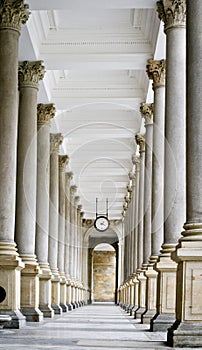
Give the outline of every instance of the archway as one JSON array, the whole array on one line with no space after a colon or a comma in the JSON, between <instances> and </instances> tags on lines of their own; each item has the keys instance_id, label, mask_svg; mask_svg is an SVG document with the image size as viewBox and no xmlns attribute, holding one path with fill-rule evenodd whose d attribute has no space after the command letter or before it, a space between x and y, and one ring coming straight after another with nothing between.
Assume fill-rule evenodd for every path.
<instances>
[{"instance_id":1,"label":"archway","mask_svg":"<svg viewBox=\"0 0 202 350\"><path fill-rule=\"evenodd\" d=\"M99 244L95 247L93 251L92 262L92 302L115 302L116 280L116 252L113 246L104 242L103 244Z\"/></svg>"}]
</instances>

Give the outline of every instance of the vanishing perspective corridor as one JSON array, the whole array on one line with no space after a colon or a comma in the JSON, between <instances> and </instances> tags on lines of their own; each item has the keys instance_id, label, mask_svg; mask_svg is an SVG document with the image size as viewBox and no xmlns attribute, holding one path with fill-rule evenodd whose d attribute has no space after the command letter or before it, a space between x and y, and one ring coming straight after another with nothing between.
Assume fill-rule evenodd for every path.
<instances>
[{"instance_id":1,"label":"vanishing perspective corridor","mask_svg":"<svg viewBox=\"0 0 202 350\"><path fill-rule=\"evenodd\" d=\"M104 350L115 349L150 349L154 350L159 349L171 349L165 346L166 332L157 332L153 333L149 331L149 325L140 324L138 320L133 319L118 306L108 303L96 303L98 304L89 305L55 317L54 319L46 319L41 323L27 322L26 326L19 330L13 329L4 329L0 330L0 349L11 350L15 344L15 350L21 350L25 349L34 350L71 350L76 349L89 350L100 349Z\"/></svg>"}]
</instances>

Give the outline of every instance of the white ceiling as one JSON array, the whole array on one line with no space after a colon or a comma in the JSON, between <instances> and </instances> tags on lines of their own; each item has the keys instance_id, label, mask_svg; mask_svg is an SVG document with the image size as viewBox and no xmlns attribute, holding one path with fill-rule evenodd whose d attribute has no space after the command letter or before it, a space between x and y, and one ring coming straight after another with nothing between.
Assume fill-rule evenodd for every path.
<instances>
[{"instance_id":1,"label":"white ceiling","mask_svg":"<svg viewBox=\"0 0 202 350\"><path fill-rule=\"evenodd\" d=\"M91 219L95 218L95 199L99 197L99 213L105 213L105 199L109 198L109 219L121 219L121 214L129 180L128 174L133 168L131 157L137 151L134 136L139 131L144 132L144 125L139 110L140 103L145 101L152 102L153 95L146 71L147 60L151 58L163 59L165 54L165 38L156 11L156 1L151 0L26 0L32 13L28 22L21 30L19 60L43 60L46 68L46 74L40 85L38 103L54 103L57 111L56 116L52 122L51 132L61 132L64 137L61 153L68 154L70 158L67 170L71 170L74 174L72 184L76 184L78 188L77 193L80 197L80 203L83 207L84 217Z\"/></svg>"}]
</instances>

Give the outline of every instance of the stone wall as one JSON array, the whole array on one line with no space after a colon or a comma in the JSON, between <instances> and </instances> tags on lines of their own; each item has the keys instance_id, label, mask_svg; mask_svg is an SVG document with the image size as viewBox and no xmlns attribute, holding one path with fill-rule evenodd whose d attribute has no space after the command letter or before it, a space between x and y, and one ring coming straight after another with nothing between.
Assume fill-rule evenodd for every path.
<instances>
[{"instance_id":1,"label":"stone wall","mask_svg":"<svg viewBox=\"0 0 202 350\"><path fill-rule=\"evenodd\" d=\"M93 287L94 295L94 301L114 301L115 291L115 275L116 255L115 251L94 251L93 256L93 283L94 289Z\"/></svg>"}]
</instances>

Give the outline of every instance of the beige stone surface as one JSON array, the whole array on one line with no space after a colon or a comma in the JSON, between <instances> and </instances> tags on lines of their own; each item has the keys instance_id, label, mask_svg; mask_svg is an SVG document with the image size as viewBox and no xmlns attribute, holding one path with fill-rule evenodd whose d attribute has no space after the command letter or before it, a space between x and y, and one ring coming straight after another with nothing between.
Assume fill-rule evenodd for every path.
<instances>
[{"instance_id":1,"label":"beige stone surface","mask_svg":"<svg viewBox=\"0 0 202 350\"><path fill-rule=\"evenodd\" d=\"M94 296L94 300L97 301L114 301L115 287L115 252L111 251L94 251L93 258L93 274Z\"/></svg>"}]
</instances>

